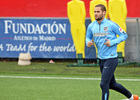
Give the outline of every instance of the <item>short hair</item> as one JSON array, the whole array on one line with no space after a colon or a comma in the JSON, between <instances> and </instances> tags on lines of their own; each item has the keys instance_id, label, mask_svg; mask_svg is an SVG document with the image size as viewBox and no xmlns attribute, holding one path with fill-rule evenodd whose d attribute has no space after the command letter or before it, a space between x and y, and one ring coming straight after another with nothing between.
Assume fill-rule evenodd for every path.
<instances>
[{"instance_id":1,"label":"short hair","mask_svg":"<svg viewBox=\"0 0 140 100\"><path fill-rule=\"evenodd\" d=\"M103 11L106 11L106 7L102 4L99 4L94 7L101 7L102 12Z\"/></svg>"}]
</instances>

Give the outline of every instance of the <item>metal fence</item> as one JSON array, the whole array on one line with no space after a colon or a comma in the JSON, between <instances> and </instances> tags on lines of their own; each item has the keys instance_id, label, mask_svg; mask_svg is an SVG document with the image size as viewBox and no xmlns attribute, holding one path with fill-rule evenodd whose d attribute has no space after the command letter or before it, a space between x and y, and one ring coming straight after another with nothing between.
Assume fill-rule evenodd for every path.
<instances>
[{"instance_id":1,"label":"metal fence","mask_svg":"<svg viewBox=\"0 0 140 100\"><path fill-rule=\"evenodd\" d=\"M140 18L127 18L126 21L127 29L128 39L126 40L125 49L125 60L131 62L136 62L140 63L140 25L139 27L140 20L139 22Z\"/></svg>"}]
</instances>

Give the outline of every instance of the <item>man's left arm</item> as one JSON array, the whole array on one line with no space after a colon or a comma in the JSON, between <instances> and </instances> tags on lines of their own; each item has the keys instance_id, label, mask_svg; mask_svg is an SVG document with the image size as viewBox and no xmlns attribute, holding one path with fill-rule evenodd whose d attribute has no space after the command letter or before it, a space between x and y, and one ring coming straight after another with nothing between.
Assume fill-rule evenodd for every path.
<instances>
[{"instance_id":1,"label":"man's left arm","mask_svg":"<svg viewBox=\"0 0 140 100\"><path fill-rule=\"evenodd\" d=\"M110 46L119 44L121 42L126 40L128 36L126 32L120 27L118 25L114 25L112 28L114 33L119 35L119 37L113 40L110 40Z\"/></svg>"}]
</instances>

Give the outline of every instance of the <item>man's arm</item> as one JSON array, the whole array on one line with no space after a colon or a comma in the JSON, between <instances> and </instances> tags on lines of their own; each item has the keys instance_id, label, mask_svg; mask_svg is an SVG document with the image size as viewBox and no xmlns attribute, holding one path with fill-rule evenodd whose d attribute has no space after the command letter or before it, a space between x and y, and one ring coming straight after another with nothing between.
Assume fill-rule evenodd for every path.
<instances>
[{"instance_id":1,"label":"man's arm","mask_svg":"<svg viewBox=\"0 0 140 100\"><path fill-rule=\"evenodd\" d=\"M126 40L128 36L126 32L120 27L118 25L114 24L112 27L114 33L119 35L119 37L115 39L110 41L110 46L118 44L121 42Z\"/></svg>"},{"instance_id":2,"label":"man's arm","mask_svg":"<svg viewBox=\"0 0 140 100\"><path fill-rule=\"evenodd\" d=\"M93 39L92 41L93 35L91 31L91 26L89 25L87 29L86 36L86 43L87 47L91 47L93 44Z\"/></svg>"}]
</instances>

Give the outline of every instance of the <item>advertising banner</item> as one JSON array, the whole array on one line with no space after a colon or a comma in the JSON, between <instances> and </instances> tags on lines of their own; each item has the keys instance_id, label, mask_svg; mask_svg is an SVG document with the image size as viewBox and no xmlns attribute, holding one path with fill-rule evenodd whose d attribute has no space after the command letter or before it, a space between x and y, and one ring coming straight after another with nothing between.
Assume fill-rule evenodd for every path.
<instances>
[{"instance_id":1,"label":"advertising banner","mask_svg":"<svg viewBox=\"0 0 140 100\"><path fill-rule=\"evenodd\" d=\"M51 18L46 19L32 18L1 18L0 21L0 57L18 58L16 57L18 57L20 53L27 53L27 52L31 53L32 58L76 58L76 53L70 30L70 24L68 19L49 19ZM91 49L87 48L85 51L87 55L86 57L89 58L96 58L96 55L94 47ZM92 52L92 55L89 53Z\"/></svg>"}]
</instances>

